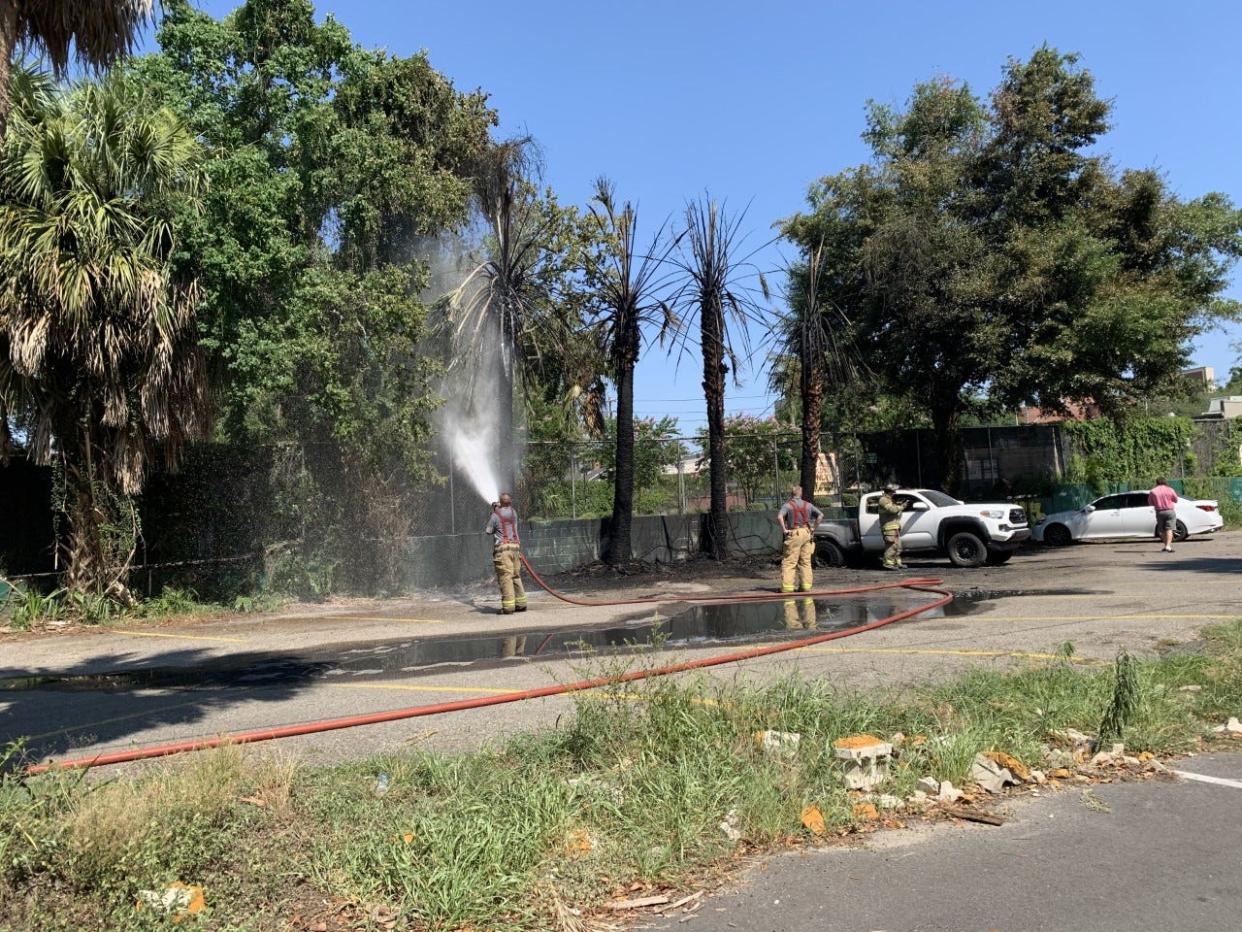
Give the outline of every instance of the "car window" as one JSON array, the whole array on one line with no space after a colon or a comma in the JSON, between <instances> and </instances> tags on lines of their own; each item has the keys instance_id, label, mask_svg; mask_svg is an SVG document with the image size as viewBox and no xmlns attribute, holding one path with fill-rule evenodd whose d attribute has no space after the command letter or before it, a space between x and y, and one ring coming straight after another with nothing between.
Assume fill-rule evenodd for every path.
<instances>
[{"instance_id":1,"label":"car window","mask_svg":"<svg viewBox=\"0 0 1242 932\"><path fill-rule=\"evenodd\" d=\"M1122 495L1110 495L1097 500L1093 504L1097 510L1107 510L1118 509L1124 506L1126 496Z\"/></svg>"},{"instance_id":2,"label":"car window","mask_svg":"<svg viewBox=\"0 0 1242 932\"><path fill-rule=\"evenodd\" d=\"M1146 492L1132 492L1125 495L1125 508L1145 508L1149 507L1148 500L1148 496Z\"/></svg>"},{"instance_id":3,"label":"car window","mask_svg":"<svg viewBox=\"0 0 1242 932\"><path fill-rule=\"evenodd\" d=\"M920 489L919 493L923 496L936 507L949 507L961 504L962 503L940 491L925 489Z\"/></svg>"},{"instance_id":4,"label":"car window","mask_svg":"<svg viewBox=\"0 0 1242 932\"><path fill-rule=\"evenodd\" d=\"M879 496L874 496L864 499L864 510L866 514L878 515L878 506Z\"/></svg>"}]
</instances>

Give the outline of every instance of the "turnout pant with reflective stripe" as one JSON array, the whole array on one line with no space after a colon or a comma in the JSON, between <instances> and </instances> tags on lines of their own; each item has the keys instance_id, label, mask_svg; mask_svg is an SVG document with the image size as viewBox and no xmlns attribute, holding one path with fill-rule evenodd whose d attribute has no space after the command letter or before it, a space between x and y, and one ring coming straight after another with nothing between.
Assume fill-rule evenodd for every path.
<instances>
[{"instance_id":1,"label":"turnout pant with reflective stripe","mask_svg":"<svg viewBox=\"0 0 1242 932\"><path fill-rule=\"evenodd\" d=\"M781 592L808 591L812 590L812 560L815 544L813 534L809 526L793 529L785 538L783 542ZM795 589L795 574L797 585Z\"/></svg>"},{"instance_id":2,"label":"turnout pant with reflective stripe","mask_svg":"<svg viewBox=\"0 0 1242 932\"><path fill-rule=\"evenodd\" d=\"M902 566L901 559L902 550L900 532L900 525L893 525L883 527L883 539L887 546L884 552L883 562L885 566Z\"/></svg>"},{"instance_id":3,"label":"turnout pant with reflective stripe","mask_svg":"<svg viewBox=\"0 0 1242 932\"><path fill-rule=\"evenodd\" d=\"M494 548L493 560L500 592L502 611L508 613L526 606L527 600L521 576L520 546L516 544L503 544Z\"/></svg>"}]
</instances>

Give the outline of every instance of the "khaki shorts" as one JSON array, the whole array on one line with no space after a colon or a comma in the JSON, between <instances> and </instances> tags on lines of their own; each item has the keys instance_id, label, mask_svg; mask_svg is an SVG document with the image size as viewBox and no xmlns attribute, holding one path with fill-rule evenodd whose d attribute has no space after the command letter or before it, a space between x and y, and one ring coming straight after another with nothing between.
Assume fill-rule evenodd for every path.
<instances>
[{"instance_id":1,"label":"khaki shorts","mask_svg":"<svg viewBox=\"0 0 1242 932\"><path fill-rule=\"evenodd\" d=\"M1175 510L1160 510L1156 512L1156 531L1157 535L1161 534L1167 531L1175 531L1177 520Z\"/></svg>"}]
</instances>

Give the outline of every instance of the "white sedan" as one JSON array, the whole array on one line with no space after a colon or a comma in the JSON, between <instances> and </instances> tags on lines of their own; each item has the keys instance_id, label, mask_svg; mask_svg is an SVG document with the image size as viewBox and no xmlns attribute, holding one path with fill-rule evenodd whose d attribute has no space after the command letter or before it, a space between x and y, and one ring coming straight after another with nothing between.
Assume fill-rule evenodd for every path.
<instances>
[{"instance_id":1,"label":"white sedan","mask_svg":"<svg viewBox=\"0 0 1242 932\"><path fill-rule=\"evenodd\" d=\"M1076 511L1059 512L1040 519L1032 529L1032 539L1054 546L1061 546L1080 540L1120 538L1154 538L1156 524L1155 509L1148 504L1148 492L1132 491L1103 497ZM1193 534L1212 533L1224 527L1217 501L1179 498L1175 506L1176 519L1175 539L1182 540Z\"/></svg>"}]
</instances>

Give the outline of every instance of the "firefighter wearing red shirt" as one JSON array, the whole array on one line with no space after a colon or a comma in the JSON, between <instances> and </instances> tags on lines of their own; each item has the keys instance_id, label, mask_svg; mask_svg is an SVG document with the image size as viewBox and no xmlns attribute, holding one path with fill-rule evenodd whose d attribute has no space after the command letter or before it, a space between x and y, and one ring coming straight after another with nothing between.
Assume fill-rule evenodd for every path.
<instances>
[{"instance_id":1,"label":"firefighter wearing red shirt","mask_svg":"<svg viewBox=\"0 0 1242 932\"><path fill-rule=\"evenodd\" d=\"M518 530L518 517L509 494L503 493L495 507L483 532L493 535L493 561L501 597L501 610L504 615L527 611L527 598L521 578L521 561L520 538Z\"/></svg>"}]
</instances>

